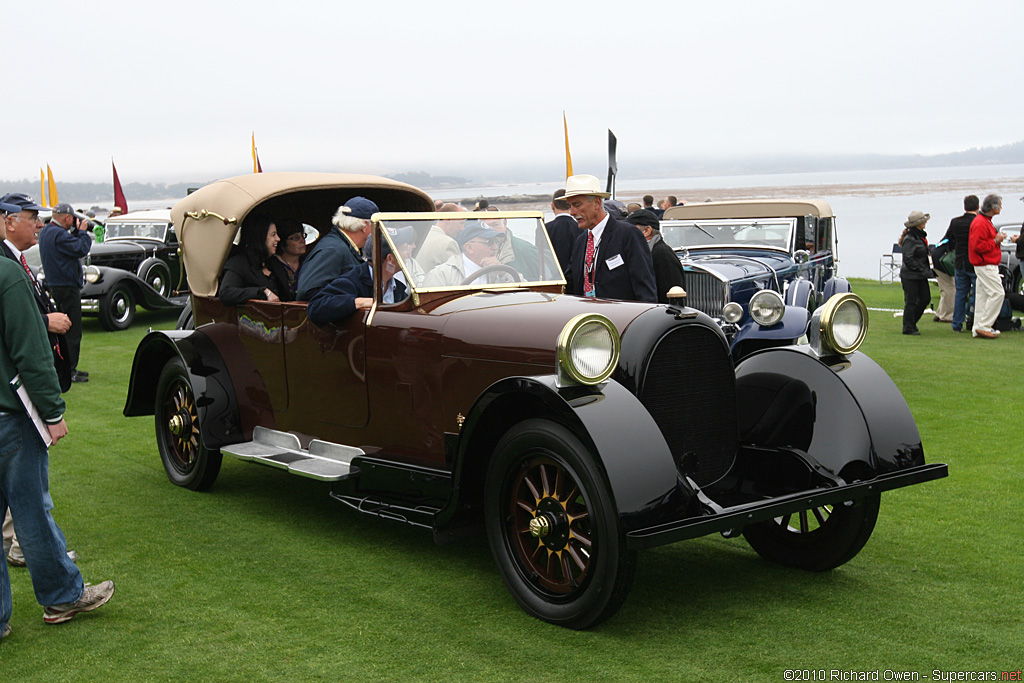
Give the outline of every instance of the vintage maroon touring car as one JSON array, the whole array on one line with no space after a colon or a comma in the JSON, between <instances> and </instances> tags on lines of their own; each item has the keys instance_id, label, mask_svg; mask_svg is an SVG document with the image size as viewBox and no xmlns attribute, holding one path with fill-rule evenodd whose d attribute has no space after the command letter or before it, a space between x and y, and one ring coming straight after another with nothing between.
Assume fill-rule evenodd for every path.
<instances>
[{"instance_id":1,"label":"vintage maroon touring car","mask_svg":"<svg viewBox=\"0 0 1024 683\"><path fill-rule=\"evenodd\" d=\"M882 491L946 476L946 465L925 463L920 435L900 392L882 369L858 350L867 326L866 308L855 294L836 295L814 313L805 344L758 351L735 366L726 338L711 317L685 306L591 300L564 295L564 280L537 212L431 213L432 199L414 187L372 176L264 173L217 181L179 202L173 209L192 294L194 329L149 333L137 349L124 413L128 416L155 415L157 445L170 481L198 491L214 484L224 454L330 483L330 496L358 511L426 527L441 542L486 532L498 567L514 599L531 615L572 628L589 628L614 613L630 591L638 550L713 533L744 537L757 552L771 561L820 572L854 558L873 532ZM355 195L371 198L382 210L373 218L373 273L380 273L383 241L399 256L409 296L386 304L377 277L374 305L343 322L319 327L307 319L307 304L254 301L229 309L217 301L218 274L240 226L250 214L293 217L326 232L336 208ZM438 279L417 264L423 245L445 225L452 234L480 223L492 237L501 264L470 273L462 280Z\"/></svg>"}]
</instances>

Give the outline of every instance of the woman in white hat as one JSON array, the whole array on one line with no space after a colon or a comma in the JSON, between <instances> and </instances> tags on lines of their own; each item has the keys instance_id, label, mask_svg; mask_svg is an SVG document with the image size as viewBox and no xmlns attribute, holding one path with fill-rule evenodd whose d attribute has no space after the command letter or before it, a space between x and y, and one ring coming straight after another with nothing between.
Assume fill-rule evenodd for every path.
<instances>
[{"instance_id":1,"label":"woman in white hat","mask_svg":"<svg viewBox=\"0 0 1024 683\"><path fill-rule=\"evenodd\" d=\"M900 271L900 277L905 297L902 333L906 335L920 335L917 324L930 301L930 288L928 280L934 275L929 264L929 254L925 226L931 215L915 210L910 213L899 241L902 249L902 265Z\"/></svg>"}]
</instances>

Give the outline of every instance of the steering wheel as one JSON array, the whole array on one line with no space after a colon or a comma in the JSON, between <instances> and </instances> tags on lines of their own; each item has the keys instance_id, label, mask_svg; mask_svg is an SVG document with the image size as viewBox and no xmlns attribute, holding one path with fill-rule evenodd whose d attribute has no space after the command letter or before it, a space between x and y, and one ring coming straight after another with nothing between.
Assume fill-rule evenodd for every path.
<instances>
[{"instance_id":1,"label":"steering wheel","mask_svg":"<svg viewBox=\"0 0 1024 683\"><path fill-rule=\"evenodd\" d=\"M482 268L465 277L459 284L460 286L467 285L484 275L494 272L504 271L510 273L516 282L521 282L522 278L518 272L513 268L504 264L493 264Z\"/></svg>"}]
</instances>

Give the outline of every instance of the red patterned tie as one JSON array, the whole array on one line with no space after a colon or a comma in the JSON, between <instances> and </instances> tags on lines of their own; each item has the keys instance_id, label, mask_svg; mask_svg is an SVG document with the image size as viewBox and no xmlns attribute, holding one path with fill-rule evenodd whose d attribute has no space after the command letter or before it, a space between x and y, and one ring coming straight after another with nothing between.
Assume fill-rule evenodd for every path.
<instances>
[{"instance_id":1,"label":"red patterned tie","mask_svg":"<svg viewBox=\"0 0 1024 683\"><path fill-rule=\"evenodd\" d=\"M25 270L34 281L31 270L27 262L23 253L20 256L20 261L23 266Z\"/></svg>"},{"instance_id":2,"label":"red patterned tie","mask_svg":"<svg viewBox=\"0 0 1024 683\"><path fill-rule=\"evenodd\" d=\"M584 296L593 298L595 295L595 291L593 279L593 271L595 252L594 238L592 230L588 230L587 244L585 256L584 281Z\"/></svg>"}]
</instances>

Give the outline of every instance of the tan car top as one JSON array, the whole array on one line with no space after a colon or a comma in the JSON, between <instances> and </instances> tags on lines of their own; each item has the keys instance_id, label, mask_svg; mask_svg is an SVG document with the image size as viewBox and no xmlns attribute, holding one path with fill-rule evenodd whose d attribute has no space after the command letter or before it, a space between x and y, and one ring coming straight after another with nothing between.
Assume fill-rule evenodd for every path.
<instances>
[{"instance_id":1,"label":"tan car top","mask_svg":"<svg viewBox=\"0 0 1024 683\"><path fill-rule=\"evenodd\" d=\"M291 172L249 174L216 181L198 190L176 203L170 213L182 246L183 258L191 291L202 296L216 295L219 274L239 227L247 216L257 207L272 217L286 215L295 217L323 232L331 228L330 220L337 208L353 196L363 196L375 202L382 211L432 211L433 203L429 195L414 186L377 176L349 174Z\"/></svg>"},{"instance_id":2,"label":"tan car top","mask_svg":"<svg viewBox=\"0 0 1024 683\"><path fill-rule=\"evenodd\" d=\"M666 210L663 219L682 219L686 220L705 219L798 217L808 215L812 215L818 218L827 218L833 216L829 203L822 200L745 200L717 202L696 203L673 207Z\"/></svg>"}]
</instances>

